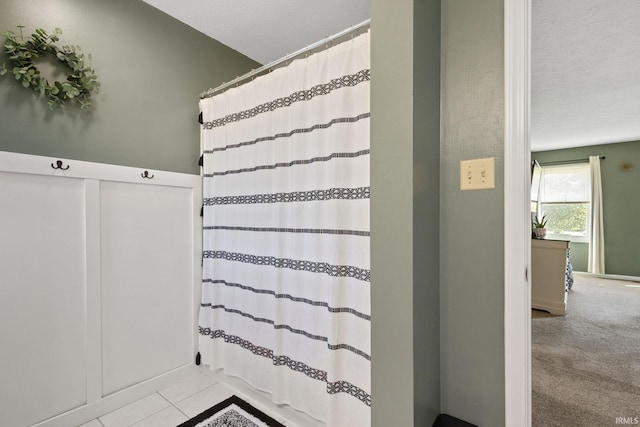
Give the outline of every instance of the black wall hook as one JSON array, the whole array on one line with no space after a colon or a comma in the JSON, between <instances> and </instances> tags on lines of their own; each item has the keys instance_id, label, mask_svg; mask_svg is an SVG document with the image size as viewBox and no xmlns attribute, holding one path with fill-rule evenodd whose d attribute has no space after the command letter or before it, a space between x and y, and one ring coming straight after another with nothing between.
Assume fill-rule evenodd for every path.
<instances>
[{"instance_id":1,"label":"black wall hook","mask_svg":"<svg viewBox=\"0 0 640 427\"><path fill-rule=\"evenodd\" d=\"M151 176L147 170L145 170L141 175L142 178L152 179L154 176L152 173Z\"/></svg>"},{"instance_id":2,"label":"black wall hook","mask_svg":"<svg viewBox=\"0 0 640 427\"><path fill-rule=\"evenodd\" d=\"M51 166L53 169L68 170L70 166L68 164L66 167L62 167L63 163L61 160L58 160L57 159L55 167L53 163L51 163Z\"/></svg>"}]
</instances>

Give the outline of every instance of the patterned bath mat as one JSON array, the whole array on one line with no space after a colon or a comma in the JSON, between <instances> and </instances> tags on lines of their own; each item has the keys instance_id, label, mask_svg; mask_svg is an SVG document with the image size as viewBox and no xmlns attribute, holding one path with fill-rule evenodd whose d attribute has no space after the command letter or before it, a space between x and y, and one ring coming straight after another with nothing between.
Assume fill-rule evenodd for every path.
<instances>
[{"instance_id":1,"label":"patterned bath mat","mask_svg":"<svg viewBox=\"0 0 640 427\"><path fill-rule=\"evenodd\" d=\"M176 427L285 427L285 426L243 400L234 395L201 413L182 424Z\"/></svg>"}]
</instances>

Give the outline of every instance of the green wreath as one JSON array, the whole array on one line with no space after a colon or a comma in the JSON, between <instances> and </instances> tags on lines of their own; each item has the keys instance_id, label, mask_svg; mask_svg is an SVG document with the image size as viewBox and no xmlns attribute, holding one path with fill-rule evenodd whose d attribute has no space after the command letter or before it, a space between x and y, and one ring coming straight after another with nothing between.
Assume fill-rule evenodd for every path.
<instances>
[{"instance_id":1,"label":"green wreath","mask_svg":"<svg viewBox=\"0 0 640 427\"><path fill-rule=\"evenodd\" d=\"M74 101L80 104L81 108L87 108L91 106L91 95L98 92L100 86L95 71L85 60L84 54L79 52L79 46L66 46L59 47L55 45L62 31L57 27L50 36L43 29L36 29L29 39L25 40L22 34L23 26L19 26L20 34L9 31L0 34L7 39L4 44L5 52L8 56L12 72L16 80L20 81L25 88L31 88L35 91L48 97L48 106L52 110L63 105L68 101ZM71 71L65 81L56 81L51 84L41 74L34 62L41 54L52 54ZM7 74L9 70L5 63L0 68L0 75ZM90 54L87 60L91 60Z\"/></svg>"}]
</instances>

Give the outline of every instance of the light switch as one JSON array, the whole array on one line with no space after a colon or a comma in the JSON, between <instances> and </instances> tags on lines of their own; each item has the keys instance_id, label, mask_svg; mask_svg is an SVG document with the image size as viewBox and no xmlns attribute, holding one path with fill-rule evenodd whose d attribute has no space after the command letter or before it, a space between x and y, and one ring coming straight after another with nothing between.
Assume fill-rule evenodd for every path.
<instances>
[{"instance_id":1,"label":"light switch","mask_svg":"<svg viewBox=\"0 0 640 427\"><path fill-rule=\"evenodd\" d=\"M467 190L490 189L495 188L495 184L494 157L470 160L465 160L460 162L460 186L461 190Z\"/></svg>"}]
</instances>

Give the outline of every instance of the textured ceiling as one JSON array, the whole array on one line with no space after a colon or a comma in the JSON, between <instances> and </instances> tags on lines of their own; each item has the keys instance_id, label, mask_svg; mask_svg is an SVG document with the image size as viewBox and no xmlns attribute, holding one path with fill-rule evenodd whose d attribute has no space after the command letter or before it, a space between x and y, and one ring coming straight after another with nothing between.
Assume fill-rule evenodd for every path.
<instances>
[{"instance_id":1,"label":"textured ceiling","mask_svg":"<svg viewBox=\"0 0 640 427\"><path fill-rule=\"evenodd\" d=\"M532 0L532 97L531 120L532 150L537 151L577 146L640 140L640 0ZM151 5L262 64L268 63L365 20L370 16L370 0L143 0Z\"/></svg>"},{"instance_id":2,"label":"textured ceiling","mask_svg":"<svg viewBox=\"0 0 640 427\"><path fill-rule=\"evenodd\" d=\"M534 151L597 144L640 140L640 0L533 0L532 5L532 102L531 110L532 132L532 147Z\"/></svg>"}]
</instances>

